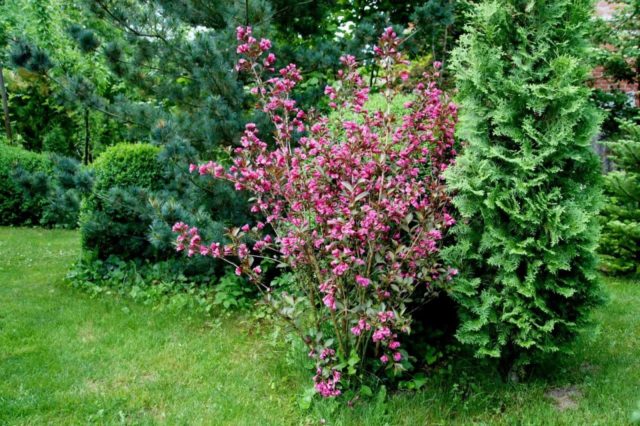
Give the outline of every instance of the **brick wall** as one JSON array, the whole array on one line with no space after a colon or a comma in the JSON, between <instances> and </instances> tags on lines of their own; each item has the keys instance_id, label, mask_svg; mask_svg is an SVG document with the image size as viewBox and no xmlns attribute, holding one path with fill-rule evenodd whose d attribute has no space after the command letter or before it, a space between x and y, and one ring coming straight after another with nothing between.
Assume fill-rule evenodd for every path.
<instances>
[{"instance_id":1,"label":"brick wall","mask_svg":"<svg viewBox=\"0 0 640 426\"><path fill-rule=\"evenodd\" d=\"M611 81L605 78L603 74L603 67L596 67L593 72L594 81L593 83L593 87L607 91L614 89L619 89L629 94L630 98L635 100L636 106L640 107L640 97L637 84L630 84L624 81L618 82ZM598 1L596 5L596 15L606 20L611 19L617 7L616 3L605 1Z\"/></svg>"},{"instance_id":2,"label":"brick wall","mask_svg":"<svg viewBox=\"0 0 640 426\"><path fill-rule=\"evenodd\" d=\"M596 5L596 15L606 20L611 19L615 10L616 5L607 1L598 1Z\"/></svg>"}]
</instances>

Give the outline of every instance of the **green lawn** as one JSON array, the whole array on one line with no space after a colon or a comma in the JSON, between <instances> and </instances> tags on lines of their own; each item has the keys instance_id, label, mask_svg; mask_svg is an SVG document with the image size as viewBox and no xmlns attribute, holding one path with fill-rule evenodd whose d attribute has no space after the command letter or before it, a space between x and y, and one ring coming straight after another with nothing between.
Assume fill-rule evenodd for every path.
<instances>
[{"instance_id":1,"label":"green lawn","mask_svg":"<svg viewBox=\"0 0 640 426\"><path fill-rule=\"evenodd\" d=\"M339 401L317 401L306 411L297 404L310 384L310 375L284 345L274 345L270 331L242 318L208 319L163 311L110 297L92 298L65 285L63 279L69 266L78 256L78 234L74 232L0 228L0 424L231 424L236 425L303 424L371 424L523 424L612 425L627 424L640 399L640 283L618 280L607 281L611 302L595 314L601 326L575 345L575 354L540 368L527 383L504 384L470 359L454 375L441 374L418 393L402 393L355 404L353 409Z\"/></svg>"}]
</instances>

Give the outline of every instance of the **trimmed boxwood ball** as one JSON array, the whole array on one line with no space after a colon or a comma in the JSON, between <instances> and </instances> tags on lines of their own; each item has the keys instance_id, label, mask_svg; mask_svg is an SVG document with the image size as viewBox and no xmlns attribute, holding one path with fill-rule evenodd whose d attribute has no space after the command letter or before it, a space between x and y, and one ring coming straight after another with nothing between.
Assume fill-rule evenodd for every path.
<instances>
[{"instance_id":1,"label":"trimmed boxwood ball","mask_svg":"<svg viewBox=\"0 0 640 426\"><path fill-rule=\"evenodd\" d=\"M139 144L121 143L109 148L100 155L93 164L96 176L96 181L94 191L104 191L116 186L127 187L136 186L151 189L158 189L162 179L162 166L158 160L160 148L149 144Z\"/></svg>"},{"instance_id":2,"label":"trimmed boxwood ball","mask_svg":"<svg viewBox=\"0 0 640 426\"><path fill-rule=\"evenodd\" d=\"M52 162L46 155L25 150L19 147L5 145L0 143L0 225L37 225L47 204L46 191L47 175L51 173L53 166ZM24 191L24 181L21 185L18 181L21 172L28 172L32 178L30 183L34 191Z\"/></svg>"},{"instance_id":3,"label":"trimmed boxwood ball","mask_svg":"<svg viewBox=\"0 0 640 426\"><path fill-rule=\"evenodd\" d=\"M153 209L148 200L151 192L162 187L165 182L162 165L158 158L160 148L147 144L118 144L107 149L94 163L95 182L92 193L82 201L80 224L83 249L92 253L98 258L103 259L113 255L123 259L142 258L154 258L155 250L148 241L147 235L152 222Z\"/></svg>"}]
</instances>

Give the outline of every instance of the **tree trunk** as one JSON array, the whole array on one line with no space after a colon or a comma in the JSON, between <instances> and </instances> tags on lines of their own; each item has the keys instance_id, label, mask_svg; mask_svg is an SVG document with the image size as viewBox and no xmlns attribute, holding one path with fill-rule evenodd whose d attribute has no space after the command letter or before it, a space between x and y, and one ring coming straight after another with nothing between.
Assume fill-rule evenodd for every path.
<instances>
[{"instance_id":1,"label":"tree trunk","mask_svg":"<svg viewBox=\"0 0 640 426\"><path fill-rule=\"evenodd\" d=\"M84 152L83 161L85 165L89 165L90 145L90 137L89 114L89 108L85 106L84 113L85 136Z\"/></svg>"},{"instance_id":2,"label":"tree trunk","mask_svg":"<svg viewBox=\"0 0 640 426\"><path fill-rule=\"evenodd\" d=\"M0 63L0 95L1 95L4 118L5 132L6 130L7 137L10 142L13 142L13 136L10 122L8 104L8 100L7 93L4 81L3 72L3 68Z\"/></svg>"}]
</instances>

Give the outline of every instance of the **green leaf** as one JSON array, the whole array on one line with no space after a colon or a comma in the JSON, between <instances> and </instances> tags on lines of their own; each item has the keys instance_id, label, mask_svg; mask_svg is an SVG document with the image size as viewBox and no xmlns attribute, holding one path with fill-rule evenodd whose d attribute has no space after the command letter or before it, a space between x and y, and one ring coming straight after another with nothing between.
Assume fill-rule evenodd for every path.
<instances>
[{"instance_id":1,"label":"green leaf","mask_svg":"<svg viewBox=\"0 0 640 426\"><path fill-rule=\"evenodd\" d=\"M360 395L364 397L371 397L373 396L373 392L371 388L369 386L363 385L360 389Z\"/></svg>"}]
</instances>

